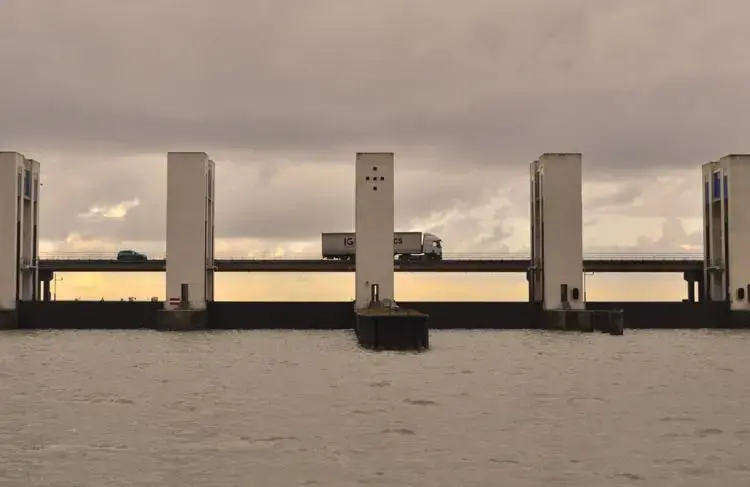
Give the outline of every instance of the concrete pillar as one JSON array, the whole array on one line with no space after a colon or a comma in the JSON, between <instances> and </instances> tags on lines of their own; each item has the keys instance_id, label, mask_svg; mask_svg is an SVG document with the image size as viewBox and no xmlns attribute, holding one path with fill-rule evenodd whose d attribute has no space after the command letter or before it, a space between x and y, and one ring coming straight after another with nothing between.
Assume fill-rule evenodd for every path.
<instances>
[{"instance_id":1,"label":"concrete pillar","mask_svg":"<svg viewBox=\"0 0 750 487\"><path fill-rule=\"evenodd\" d=\"M750 245L750 159L750 155L733 154L724 157L717 161L704 164L702 168L703 182L704 250L704 286L706 297L713 301L729 301L731 310L736 311L750 311Z\"/></svg>"},{"instance_id":2,"label":"concrete pillar","mask_svg":"<svg viewBox=\"0 0 750 487\"><path fill-rule=\"evenodd\" d=\"M394 255L393 251L394 219L394 153L356 153L355 214L355 227L356 237L355 246L356 262L355 293L356 309L367 308L371 301L372 286L377 285L379 301L394 300Z\"/></svg>"},{"instance_id":3,"label":"concrete pillar","mask_svg":"<svg viewBox=\"0 0 750 487\"><path fill-rule=\"evenodd\" d=\"M355 311L356 317L355 334L360 345L373 350L421 350L429 348L428 315L417 311L396 307L394 298L394 153L358 153L356 157L355 180L355 253L356 258L355 275Z\"/></svg>"},{"instance_id":4,"label":"concrete pillar","mask_svg":"<svg viewBox=\"0 0 750 487\"><path fill-rule=\"evenodd\" d=\"M169 152L167 159L167 222L166 265L166 296L165 309L175 309L179 307L183 284L188 284L190 292L189 309L204 310L207 302L214 300L214 192L215 188L214 173L215 169L214 162L204 152Z\"/></svg>"},{"instance_id":5,"label":"concrete pillar","mask_svg":"<svg viewBox=\"0 0 750 487\"><path fill-rule=\"evenodd\" d=\"M529 302L534 302L535 282L534 284L535 278L535 272L531 269L526 270L526 275L528 294L528 298Z\"/></svg>"},{"instance_id":6,"label":"concrete pillar","mask_svg":"<svg viewBox=\"0 0 750 487\"><path fill-rule=\"evenodd\" d=\"M582 187L582 155L578 153L547 153L530 165L531 187L531 238L530 301L542 304L544 310L585 310L585 299L583 289Z\"/></svg>"},{"instance_id":7,"label":"concrete pillar","mask_svg":"<svg viewBox=\"0 0 750 487\"><path fill-rule=\"evenodd\" d=\"M698 272L694 271L683 272L683 278L687 284L687 298L689 302L696 302L696 283L701 283L702 279L703 273L702 271ZM700 290L699 292L699 298L700 296Z\"/></svg>"},{"instance_id":8,"label":"concrete pillar","mask_svg":"<svg viewBox=\"0 0 750 487\"><path fill-rule=\"evenodd\" d=\"M39 273L40 288L41 286L40 293L41 299L46 302L51 301L51 284L54 278L54 273L51 271L43 271Z\"/></svg>"},{"instance_id":9,"label":"concrete pillar","mask_svg":"<svg viewBox=\"0 0 750 487\"><path fill-rule=\"evenodd\" d=\"M16 301L30 301L38 298L38 216L40 164L36 161L31 160L18 153L12 152L0 152L0 310L16 310Z\"/></svg>"}]
</instances>

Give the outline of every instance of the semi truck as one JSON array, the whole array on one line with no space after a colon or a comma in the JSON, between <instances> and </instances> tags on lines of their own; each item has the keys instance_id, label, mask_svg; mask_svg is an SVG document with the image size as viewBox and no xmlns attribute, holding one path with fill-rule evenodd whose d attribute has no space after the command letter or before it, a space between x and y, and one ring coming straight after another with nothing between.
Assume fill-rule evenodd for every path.
<instances>
[{"instance_id":1,"label":"semi truck","mask_svg":"<svg viewBox=\"0 0 750 487\"><path fill-rule=\"evenodd\" d=\"M442 242L439 236L430 233L414 232L395 232L394 237L394 257L400 261L431 260L442 260ZM322 233L322 253L323 259L347 260L355 261L356 233Z\"/></svg>"}]
</instances>

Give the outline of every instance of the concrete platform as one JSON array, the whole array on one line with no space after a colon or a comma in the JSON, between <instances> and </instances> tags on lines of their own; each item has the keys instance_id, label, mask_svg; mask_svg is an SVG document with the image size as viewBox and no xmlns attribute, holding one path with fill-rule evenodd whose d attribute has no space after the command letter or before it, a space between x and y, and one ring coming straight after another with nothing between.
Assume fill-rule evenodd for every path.
<instances>
[{"instance_id":1,"label":"concrete platform","mask_svg":"<svg viewBox=\"0 0 750 487\"><path fill-rule=\"evenodd\" d=\"M544 326L546 329L557 330L587 332L591 332L598 331L615 335L622 335L624 332L624 317L621 310L557 310L553 311L545 311L543 314Z\"/></svg>"},{"instance_id":2,"label":"concrete platform","mask_svg":"<svg viewBox=\"0 0 750 487\"><path fill-rule=\"evenodd\" d=\"M613 335L624 335L624 314L623 310L587 310L592 313L592 319L594 330Z\"/></svg>"},{"instance_id":3,"label":"concrete platform","mask_svg":"<svg viewBox=\"0 0 750 487\"><path fill-rule=\"evenodd\" d=\"M380 351L388 350L393 351L401 351L410 350L414 351L425 350L429 348L429 332L427 322L429 315L413 310L401 308L395 309L380 307L373 307L356 311L356 324L355 331L359 345L365 348Z\"/></svg>"},{"instance_id":4,"label":"concrete platform","mask_svg":"<svg viewBox=\"0 0 750 487\"><path fill-rule=\"evenodd\" d=\"M208 328L219 330L355 330L357 317L351 301L329 302L218 302L207 302ZM48 301L19 302L17 306L19 329L99 329L156 329L156 316L164 309L161 302L139 301ZM725 329L750 328L750 313L738 311L733 327L729 320L731 315L726 302L587 302L587 309L594 311L622 311L628 329ZM399 304L403 309L415 309L429 315L429 330L494 330L545 329L542 310L530 303L525 302L403 302Z\"/></svg>"},{"instance_id":5,"label":"concrete platform","mask_svg":"<svg viewBox=\"0 0 750 487\"><path fill-rule=\"evenodd\" d=\"M17 329L19 325L18 311L14 309L2 309L0 312L0 330L10 330Z\"/></svg>"},{"instance_id":6,"label":"concrete platform","mask_svg":"<svg viewBox=\"0 0 750 487\"><path fill-rule=\"evenodd\" d=\"M730 310L728 314L728 328L746 329L750 328L750 312L746 311L734 311Z\"/></svg>"},{"instance_id":7,"label":"concrete platform","mask_svg":"<svg viewBox=\"0 0 750 487\"><path fill-rule=\"evenodd\" d=\"M162 331L199 331L207 329L208 325L208 314L206 310L177 309L179 310L158 310L156 317L156 329Z\"/></svg>"}]
</instances>

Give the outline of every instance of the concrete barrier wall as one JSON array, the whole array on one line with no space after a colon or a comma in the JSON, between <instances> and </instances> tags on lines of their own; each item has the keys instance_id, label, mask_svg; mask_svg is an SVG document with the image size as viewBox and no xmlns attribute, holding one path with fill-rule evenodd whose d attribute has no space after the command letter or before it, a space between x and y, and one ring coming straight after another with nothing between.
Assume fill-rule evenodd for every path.
<instances>
[{"instance_id":1,"label":"concrete barrier wall","mask_svg":"<svg viewBox=\"0 0 750 487\"><path fill-rule=\"evenodd\" d=\"M213 302L208 305L210 327L217 329L351 329L354 322L353 303L349 302ZM19 304L19 326L28 329L131 329L154 327L157 309L161 309L163 303L145 302L54 301L50 302L24 302ZM405 302L400 305L430 314L429 325L431 329L519 329L532 328L536 311L531 304L524 302ZM727 306L723 303L648 302L629 302L625 303L588 303L589 309L623 309L626 328L705 328L726 326Z\"/></svg>"},{"instance_id":2,"label":"concrete barrier wall","mask_svg":"<svg viewBox=\"0 0 750 487\"><path fill-rule=\"evenodd\" d=\"M218 329L352 329L354 325L354 304L350 302L213 302L208 304L209 319L211 328Z\"/></svg>"},{"instance_id":3,"label":"concrete barrier wall","mask_svg":"<svg viewBox=\"0 0 750 487\"><path fill-rule=\"evenodd\" d=\"M691 329L711 327L722 327L728 325L728 307L727 303L715 302L695 303L683 302L593 302L586 305L590 309L599 309L603 310L620 309L624 311L625 328L636 329L640 328L649 329Z\"/></svg>"},{"instance_id":4,"label":"concrete barrier wall","mask_svg":"<svg viewBox=\"0 0 750 487\"><path fill-rule=\"evenodd\" d=\"M149 328L153 326L157 310L162 308L163 304L159 302L85 301L39 301L35 302L21 302L18 307L19 315L19 327L26 329L128 329Z\"/></svg>"},{"instance_id":5,"label":"concrete barrier wall","mask_svg":"<svg viewBox=\"0 0 750 487\"><path fill-rule=\"evenodd\" d=\"M534 318L537 309L528 302L404 302L398 304L403 307L414 309L429 315L428 325L430 329L522 329L533 328Z\"/></svg>"}]
</instances>

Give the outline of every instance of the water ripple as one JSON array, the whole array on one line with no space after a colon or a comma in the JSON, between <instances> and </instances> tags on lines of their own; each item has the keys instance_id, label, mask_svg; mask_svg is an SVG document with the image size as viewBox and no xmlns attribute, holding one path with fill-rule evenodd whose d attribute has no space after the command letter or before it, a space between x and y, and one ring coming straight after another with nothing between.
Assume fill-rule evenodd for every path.
<instances>
[{"instance_id":1,"label":"water ripple","mask_svg":"<svg viewBox=\"0 0 750 487\"><path fill-rule=\"evenodd\" d=\"M148 332L13 332L0 334L0 485L57 487L70 485L147 486L319 485L328 487L358 485L482 486L717 485L728 487L750 485L750 442L748 333L699 331L631 332L622 337L534 332L441 332L432 334L433 351L424 354L372 353L357 350L350 332L222 332L175 334Z\"/></svg>"}]
</instances>

